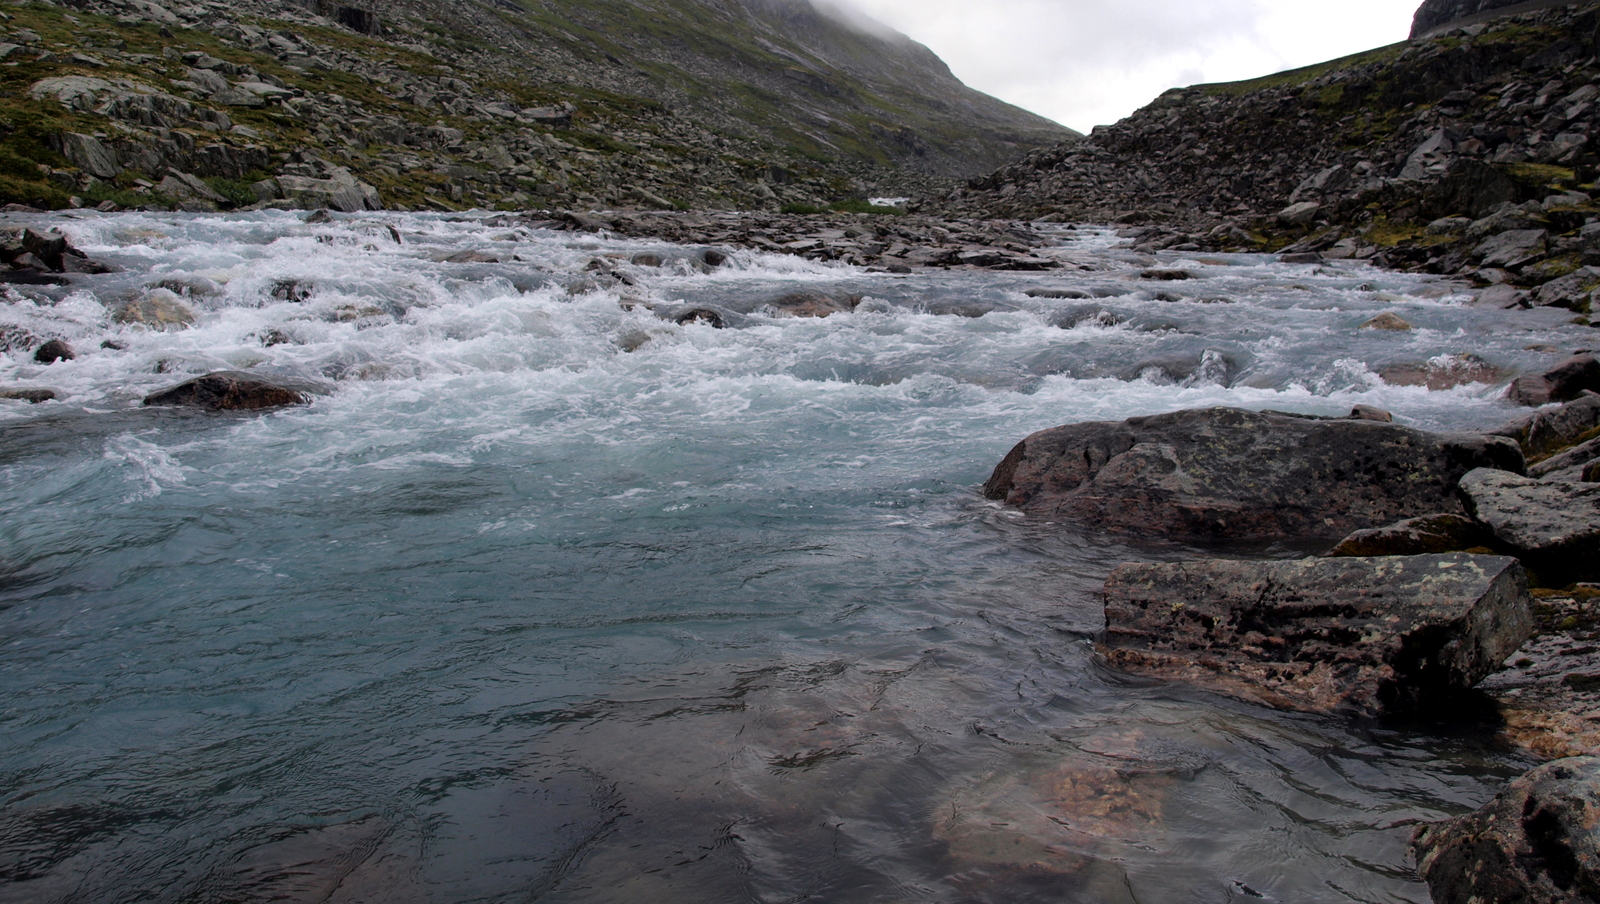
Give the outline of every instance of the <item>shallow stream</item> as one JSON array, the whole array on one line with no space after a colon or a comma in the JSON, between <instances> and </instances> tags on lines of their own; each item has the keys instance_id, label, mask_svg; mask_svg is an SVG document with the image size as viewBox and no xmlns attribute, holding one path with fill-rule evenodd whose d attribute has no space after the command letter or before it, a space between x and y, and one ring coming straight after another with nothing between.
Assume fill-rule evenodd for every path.
<instances>
[{"instance_id":1,"label":"shallow stream","mask_svg":"<svg viewBox=\"0 0 1600 904\"><path fill-rule=\"evenodd\" d=\"M89 255L124 269L57 288L11 287L0 324L69 341L80 357L45 367L21 350L0 356L0 386L51 386L57 401L0 405L0 902L600 902L1426 902L1405 845L1413 825L1481 805L1529 761L1446 726L1349 726L1116 675L1093 659L1100 582L1117 562L1196 554L1043 524L982 499L975 490L1018 439L1046 426L1220 404L1334 415L1368 403L1426 430L1487 429L1518 414L1498 399L1508 375L1549 365L1594 335L1552 314L1473 308L1452 284L1345 263L1289 266L1251 255L1133 255L1105 229L1061 229L1055 273L922 272L905 277L739 251L715 270L697 266L694 248L543 231L498 218L384 214L312 225L287 212L221 216L131 214L11 219L64 230ZM313 404L254 416L140 408L142 396L211 370L248 368L293 378L317 391ZM198 314L193 329L165 332L113 323L112 310L161 282ZM766 302L796 290L865 296L854 312L821 319L777 317ZM1357 329L1385 310L1416 326L1405 333ZM672 319L691 308L717 309L727 328ZM1192 272L1189 281L1140 279L1151 266ZM467 250L501 263L446 263Z\"/></svg>"}]
</instances>

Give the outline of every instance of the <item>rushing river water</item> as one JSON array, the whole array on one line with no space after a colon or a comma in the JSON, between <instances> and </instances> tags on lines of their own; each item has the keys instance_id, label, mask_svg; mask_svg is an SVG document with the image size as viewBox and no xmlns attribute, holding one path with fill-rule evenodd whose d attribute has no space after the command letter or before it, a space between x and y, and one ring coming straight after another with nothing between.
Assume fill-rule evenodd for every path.
<instances>
[{"instance_id":1,"label":"rushing river water","mask_svg":"<svg viewBox=\"0 0 1600 904\"><path fill-rule=\"evenodd\" d=\"M0 357L0 386L52 386L58 401L0 405L0 902L723 902L1011 902L1426 901L1405 847L1412 825L1480 805L1527 762L1446 726L1349 726L1116 675L1094 661L1099 584L1118 561L1192 555L1038 523L982 499L975 489L1017 439L1042 427L1218 404L1336 415L1372 403L1423 429L1481 429L1513 417L1493 383L1430 390L1395 375L1542 367L1594 334L1548 313L1474 309L1448 285L1350 263L1288 266L1250 255L1132 255L1105 230L1061 230L1062 271L1038 274L931 272L897 276L743 252L710 273L691 265L694 249L542 231L491 218L388 214L311 226L289 213L218 217L134 214L35 218L122 271L51 289L11 288L0 323L71 342L80 357L43 367L22 350ZM211 370L244 368L291 376L320 389L312 405L246 417L139 408L143 395ZM158 282L186 293L196 327L164 333L112 322L118 302ZM764 302L797 289L866 296L854 313L814 319L775 317ZM1418 328L1407 333L1356 329L1378 311L1395 311ZM720 310L730 328L670 319L693 306ZM635 283L606 288L586 266L599 257ZM1196 274L1182 283L1139 279L1154 263ZM502 263L441 262L474 249ZM660 268L629 263L641 251L667 258Z\"/></svg>"}]
</instances>

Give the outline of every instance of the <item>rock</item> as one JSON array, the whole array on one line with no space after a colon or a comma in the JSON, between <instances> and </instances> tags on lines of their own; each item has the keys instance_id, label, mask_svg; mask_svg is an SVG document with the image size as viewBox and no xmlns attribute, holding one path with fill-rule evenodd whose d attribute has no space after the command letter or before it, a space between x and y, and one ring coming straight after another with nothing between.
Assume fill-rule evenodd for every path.
<instances>
[{"instance_id":1,"label":"rock","mask_svg":"<svg viewBox=\"0 0 1600 904\"><path fill-rule=\"evenodd\" d=\"M116 323L127 325L137 325L157 330L181 330L193 324L196 318L193 312L170 290L157 289L142 297L124 304L113 313L112 318Z\"/></svg>"},{"instance_id":2,"label":"rock","mask_svg":"<svg viewBox=\"0 0 1600 904\"><path fill-rule=\"evenodd\" d=\"M1541 478L1582 466L1600 459L1600 435L1532 465L1528 469L1528 477Z\"/></svg>"},{"instance_id":3,"label":"rock","mask_svg":"<svg viewBox=\"0 0 1600 904\"><path fill-rule=\"evenodd\" d=\"M196 199L214 204L228 204L227 198L214 190L198 177L192 174L172 171L155 187L155 191L176 200L187 200Z\"/></svg>"},{"instance_id":4,"label":"rock","mask_svg":"<svg viewBox=\"0 0 1600 904\"><path fill-rule=\"evenodd\" d=\"M1142 279L1158 281L1180 281L1193 279L1194 275L1190 271L1179 269L1146 269L1139 274Z\"/></svg>"},{"instance_id":5,"label":"rock","mask_svg":"<svg viewBox=\"0 0 1600 904\"><path fill-rule=\"evenodd\" d=\"M113 152L93 136L68 132L62 134L62 155L84 172L102 179L114 178L121 170Z\"/></svg>"},{"instance_id":6,"label":"rock","mask_svg":"<svg viewBox=\"0 0 1600 904\"><path fill-rule=\"evenodd\" d=\"M1523 308L1528 307L1528 293L1512 285L1502 283L1487 288L1478 293L1474 301L1476 304L1505 309Z\"/></svg>"},{"instance_id":7,"label":"rock","mask_svg":"<svg viewBox=\"0 0 1600 904\"><path fill-rule=\"evenodd\" d=\"M0 399L23 401L32 404L36 404L56 399L57 395L56 391L48 388L0 387Z\"/></svg>"},{"instance_id":8,"label":"rock","mask_svg":"<svg viewBox=\"0 0 1600 904\"><path fill-rule=\"evenodd\" d=\"M442 262L451 263L501 263L499 258L489 254L474 250L467 250L444 257Z\"/></svg>"},{"instance_id":9,"label":"rock","mask_svg":"<svg viewBox=\"0 0 1600 904\"><path fill-rule=\"evenodd\" d=\"M1496 383L1506 378L1506 372L1471 353L1437 356L1421 364L1391 364L1378 369L1379 376L1386 383L1396 386L1425 386L1431 390L1437 391L1471 383Z\"/></svg>"},{"instance_id":10,"label":"rock","mask_svg":"<svg viewBox=\"0 0 1600 904\"><path fill-rule=\"evenodd\" d=\"M767 302L778 316L793 317L826 317L836 313L851 313L860 301L860 296L831 296L820 292L808 291L789 293Z\"/></svg>"},{"instance_id":11,"label":"rock","mask_svg":"<svg viewBox=\"0 0 1600 904\"><path fill-rule=\"evenodd\" d=\"M1353 532L1325 555L1332 557L1407 556L1462 551L1485 546L1493 539L1489 531L1476 521L1460 514L1438 514L1409 519L1384 527Z\"/></svg>"},{"instance_id":12,"label":"rock","mask_svg":"<svg viewBox=\"0 0 1600 904\"><path fill-rule=\"evenodd\" d=\"M630 258L630 263L636 266L645 267L658 268L662 266L664 262L663 258L659 254L642 252L634 255Z\"/></svg>"},{"instance_id":13,"label":"rock","mask_svg":"<svg viewBox=\"0 0 1600 904\"><path fill-rule=\"evenodd\" d=\"M329 208L343 212L358 212L366 210L383 210L383 204L376 188L358 180L347 170L340 168L329 178L323 179L292 175L281 175L276 178L277 195L303 209Z\"/></svg>"},{"instance_id":14,"label":"rock","mask_svg":"<svg viewBox=\"0 0 1600 904\"><path fill-rule=\"evenodd\" d=\"M1409 331L1414 328L1411 324L1393 312L1384 312L1361 324L1360 329L1388 331Z\"/></svg>"},{"instance_id":15,"label":"rock","mask_svg":"<svg viewBox=\"0 0 1600 904\"><path fill-rule=\"evenodd\" d=\"M1471 516L1488 527L1499 541L1514 551L1550 583L1559 586L1574 580L1600 580L1600 484L1567 482L1526 477L1499 470L1480 468L1470 472L1460 480L1460 489Z\"/></svg>"},{"instance_id":16,"label":"rock","mask_svg":"<svg viewBox=\"0 0 1600 904\"><path fill-rule=\"evenodd\" d=\"M675 318L675 322L681 325L700 323L706 324L716 329L725 329L727 324L719 312L706 308L694 308L680 314Z\"/></svg>"},{"instance_id":17,"label":"rock","mask_svg":"<svg viewBox=\"0 0 1600 904\"><path fill-rule=\"evenodd\" d=\"M1293 227L1309 226L1315 219L1322 207L1318 202L1304 201L1286 207L1278 212L1276 216L1277 220L1285 225Z\"/></svg>"},{"instance_id":18,"label":"rock","mask_svg":"<svg viewBox=\"0 0 1600 904\"><path fill-rule=\"evenodd\" d=\"M1584 466L1581 477L1583 482L1592 483L1600 483L1600 460L1590 462Z\"/></svg>"},{"instance_id":19,"label":"rock","mask_svg":"<svg viewBox=\"0 0 1600 904\"><path fill-rule=\"evenodd\" d=\"M1387 423L1392 423L1394 418L1391 412L1377 407L1363 404L1354 406L1347 418L1361 420L1368 420Z\"/></svg>"},{"instance_id":20,"label":"rock","mask_svg":"<svg viewBox=\"0 0 1600 904\"><path fill-rule=\"evenodd\" d=\"M1520 451L1507 438L1435 434L1372 420L1328 419L1215 407L1111 422L1082 423L1040 431L1021 441L996 468L984 487L985 495L1032 513L1120 533L1196 538L1340 538L1354 531L1432 513L1466 513L1454 490L1460 477L1477 466L1522 470Z\"/></svg>"},{"instance_id":21,"label":"rock","mask_svg":"<svg viewBox=\"0 0 1600 904\"><path fill-rule=\"evenodd\" d=\"M70 345L63 340L54 339L45 343L35 352L34 359L37 363L49 365L61 361L68 361L73 360L77 357Z\"/></svg>"},{"instance_id":22,"label":"rock","mask_svg":"<svg viewBox=\"0 0 1600 904\"><path fill-rule=\"evenodd\" d=\"M1577 355L1562 362L1550 370L1538 375L1523 375L1514 380L1504 396L1515 403L1531 407L1572 400L1585 392L1600 392L1600 361L1590 355Z\"/></svg>"},{"instance_id":23,"label":"rock","mask_svg":"<svg viewBox=\"0 0 1600 904\"><path fill-rule=\"evenodd\" d=\"M240 372L215 372L145 397L143 404L147 406L167 406L196 407L214 411L229 410L256 410L295 405L308 404L310 400L307 394L254 375Z\"/></svg>"},{"instance_id":24,"label":"rock","mask_svg":"<svg viewBox=\"0 0 1600 904\"><path fill-rule=\"evenodd\" d=\"M1279 255L1279 262L1287 264L1319 264L1324 262L1324 256L1319 252L1295 252Z\"/></svg>"},{"instance_id":25,"label":"rock","mask_svg":"<svg viewBox=\"0 0 1600 904\"><path fill-rule=\"evenodd\" d=\"M1167 564L1124 564L1115 569L1105 583L1107 629L1098 647L1110 664L1128 672L1190 682L1228 694L1300 711L1388 715L1439 706L1498 668L1532 633L1527 579L1515 558L1454 553L1442 555L1261 561L1212 560Z\"/></svg>"},{"instance_id":26,"label":"rock","mask_svg":"<svg viewBox=\"0 0 1600 904\"><path fill-rule=\"evenodd\" d=\"M1516 780L1490 803L1472 813L1416 829L1411 844L1420 873L1427 882L1434 904L1510 904L1585 904L1600 898L1600 757L1575 757L1548 762Z\"/></svg>"},{"instance_id":27,"label":"rock","mask_svg":"<svg viewBox=\"0 0 1600 904\"><path fill-rule=\"evenodd\" d=\"M1588 432L1600 426L1600 393L1584 392L1577 398L1558 407L1541 410L1493 431L1493 435L1506 436L1516 441L1530 460L1541 459L1577 443Z\"/></svg>"},{"instance_id":28,"label":"rock","mask_svg":"<svg viewBox=\"0 0 1600 904\"><path fill-rule=\"evenodd\" d=\"M724 253L715 249L704 249L698 258L708 267L713 269L723 266L728 260L728 256Z\"/></svg>"},{"instance_id":29,"label":"rock","mask_svg":"<svg viewBox=\"0 0 1600 904\"><path fill-rule=\"evenodd\" d=\"M1541 257L1546 253L1548 232L1541 229L1516 229L1498 233L1480 243L1472 252L1473 257L1480 259L1482 266L1514 269Z\"/></svg>"}]
</instances>

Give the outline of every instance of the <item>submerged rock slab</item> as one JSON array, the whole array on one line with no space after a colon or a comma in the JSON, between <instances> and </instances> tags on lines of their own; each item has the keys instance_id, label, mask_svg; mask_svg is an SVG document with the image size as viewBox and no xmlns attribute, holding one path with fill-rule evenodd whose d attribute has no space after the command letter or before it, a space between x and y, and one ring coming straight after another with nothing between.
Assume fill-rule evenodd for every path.
<instances>
[{"instance_id":1,"label":"submerged rock slab","mask_svg":"<svg viewBox=\"0 0 1600 904\"><path fill-rule=\"evenodd\" d=\"M1530 904L1576 904L1600 900L1600 757L1574 757L1548 763L1519 778L1491 802L1473 813L1417 829L1411 841L1419 869L1436 904L1475 904L1479 902L1524 902Z\"/></svg>"},{"instance_id":2,"label":"submerged rock slab","mask_svg":"<svg viewBox=\"0 0 1600 904\"><path fill-rule=\"evenodd\" d=\"M215 372L148 396L142 401L145 406L167 406L196 407L214 411L229 410L257 410L310 403L309 396L301 391L249 374L237 372Z\"/></svg>"},{"instance_id":3,"label":"submerged rock slab","mask_svg":"<svg viewBox=\"0 0 1600 904\"><path fill-rule=\"evenodd\" d=\"M1454 490L1459 477L1479 466L1522 471L1521 453L1513 442L1499 437L1436 434L1366 419L1328 419L1215 407L1111 422L1082 423L1039 431L1017 444L984 485L984 495L1028 511L1120 533L1185 538L1341 538L1353 531L1435 513L1466 513Z\"/></svg>"},{"instance_id":4,"label":"submerged rock slab","mask_svg":"<svg viewBox=\"0 0 1600 904\"><path fill-rule=\"evenodd\" d=\"M1176 564L1124 564L1112 572L1105 585L1107 630L1098 648L1112 665L1130 672L1186 682L1287 709L1377 715L1412 710L1471 687L1495 669L1529 637L1532 628L1525 574L1515 558L1460 554L1267 561L1206 560Z\"/></svg>"}]
</instances>

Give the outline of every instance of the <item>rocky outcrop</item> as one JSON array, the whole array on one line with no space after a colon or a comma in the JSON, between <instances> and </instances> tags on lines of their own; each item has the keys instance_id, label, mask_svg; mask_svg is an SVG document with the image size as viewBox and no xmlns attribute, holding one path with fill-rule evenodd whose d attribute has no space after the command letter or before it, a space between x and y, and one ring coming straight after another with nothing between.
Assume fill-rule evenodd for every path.
<instances>
[{"instance_id":1,"label":"rocky outcrop","mask_svg":"<svg viewBox=\"0 0 1600 904\"><path fill-rule=\"evenodd\" d=\"M1323 419L1226 407L1053 428L1028 436L1004 458L983 488L986 496L1037 514L1118 533L1184 538L1338 538L1356 530L1435 513L1466 514L1455 490L1459 477L1480 466L1522 471L1521 455L1512 442L1498 437L1436 435L1389 423L1360 419Z\"/></svg>"},{"instance_id":2,"label":"rocky outcrop","mask_svg":"<svg viewBox=\"0 0 1600 904\"><path fill-rule=\"evenodd\" d=\"M1541 572L1549 583L1558 586L1577 580L1600 580L1600 483L1542 480L1491 469L1477 469L1466 474L1460 481L1460 491L1473 518L1491 529L1497 540Z\"/></svg>"},{"instance_id":3,"label":"rocky outcrop","mask_svg":"<svg viewBox=\"0 0 1600 904\"><path fill-rule=\"evenodd\" d=\"M1193 683L1226 693L1296 710L1374 715L1399 713L1442 704L1496 670L1530 635L1529 597L1521 566L1511 557L1452 555L1258 562L1220 560L1118 566L1105 584L1107 629L1098 647L1112 665L1130 672Z\"/></svg>"},{"instance_id":4,"label":"rocky outcrop","mask_svg":"<svg viewBox=\"0 0 1600 904\"><path fill-rule=\"evenodd\" d=\"M143 399L144 406L168 406L200 408L213 411L256 410L306 404L310 401L309 395L297 389L260 376L238 372L215 372L150 395Z\"/></svg>"},{"instance_id":5,"label":"rocky outcrop","mask_svg":"<svg viewBox=\"0 0 1600 904\"><path fill-rule=\"evenodd\" d=\"M1410 34L1412 39L1420 38L1439 29L1509 7L1528 6L1527 0L1424 0L1415 13Z\"/></svg>"},{"instance_id":6,"label":"rocky outcrop","mask_svg":"<svg viewBox=\"0 0 1600 904\"><path fill-rule=\"evenodd\" d=\"M1470 814L1417 829L1411 844L1435 904L1478 904L1482 902L1524 902L1528 904L1586 904L1600 899L1600 772L1600 757L1577 757L1547 763L1515 781L1490 803Z\"/></svg>"}]
</instances>

